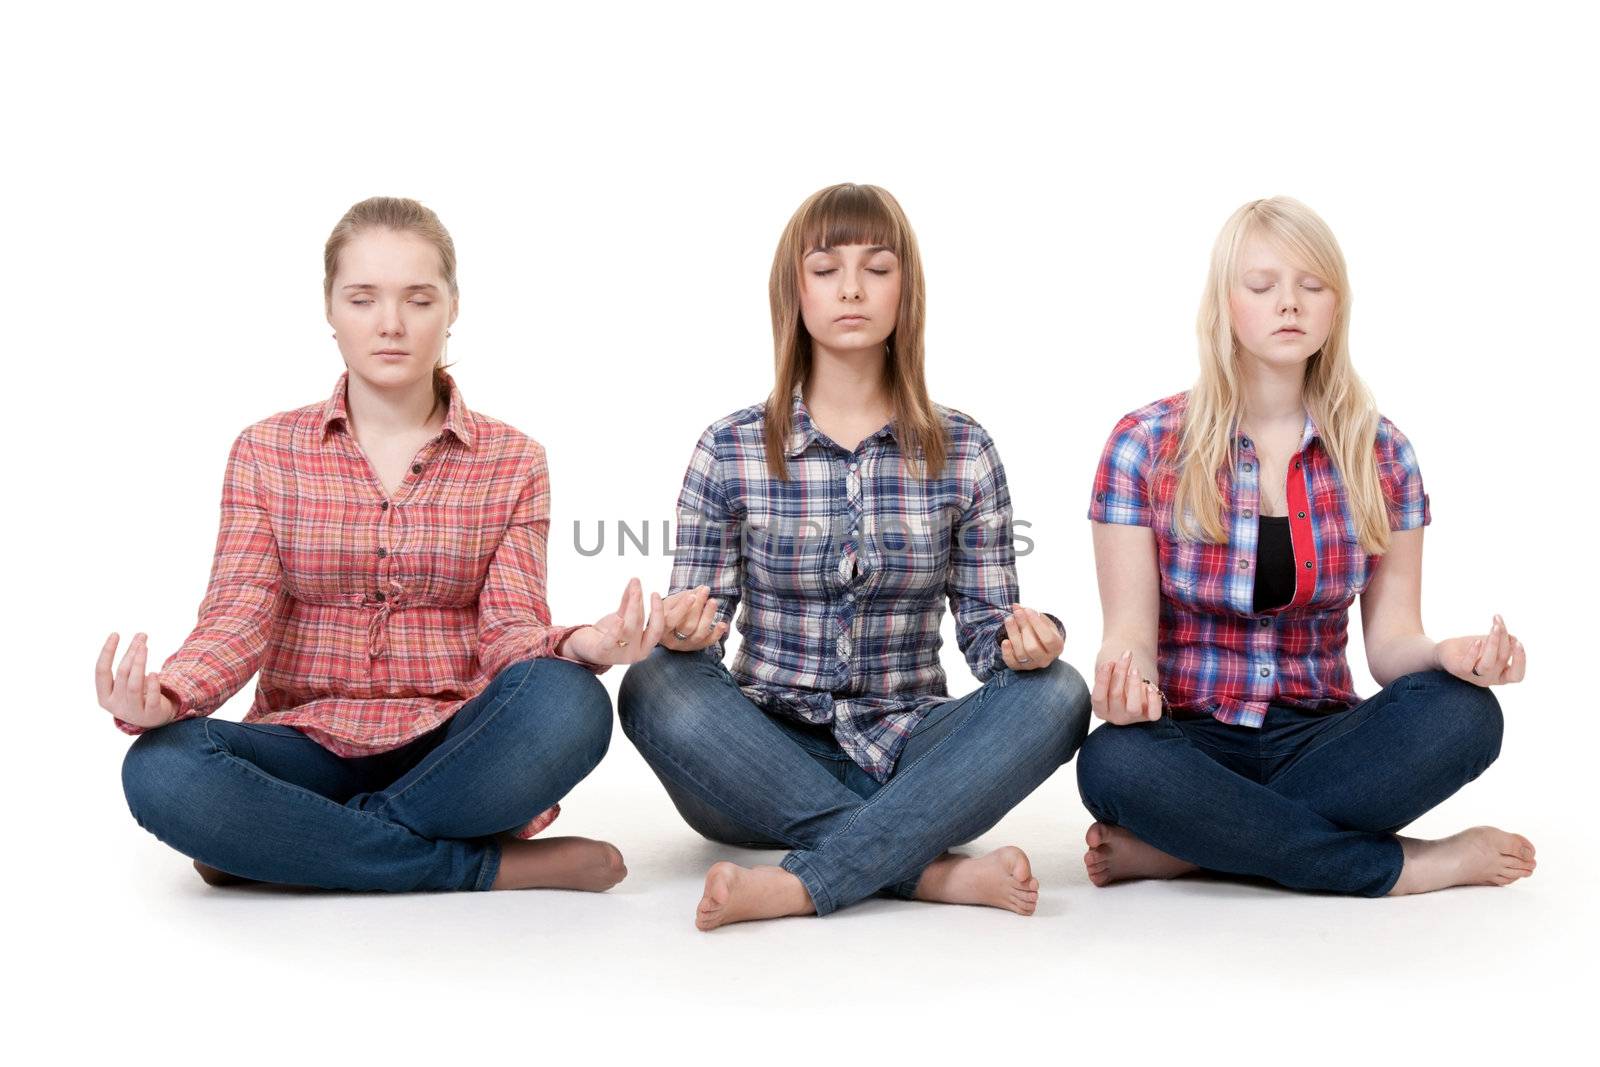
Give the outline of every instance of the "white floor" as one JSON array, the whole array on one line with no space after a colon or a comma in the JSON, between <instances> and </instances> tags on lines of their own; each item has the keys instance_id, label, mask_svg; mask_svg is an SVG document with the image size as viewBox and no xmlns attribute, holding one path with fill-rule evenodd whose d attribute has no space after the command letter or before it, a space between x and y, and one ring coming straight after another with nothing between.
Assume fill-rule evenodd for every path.
<instances>
[{"instance_id":1,"label":"white floor","mask_svg":"<svg viewBox=\"0 0 1600 1067\"><path fill-rule=\"evenodd\" d=\"M104 877L83 878L76 853L39 846L55 871L13 900L7 950L19 1023L59 1044L114 1052L148 1044L170 1060L273 1060L341 1051L414 1063L447 1055L519 1060L720 1050L808 1064L822 1057L874 1062L916 1054L1072 1059L1118 1054L1125 1043L1201 1057L1324 1061L1447 1048L1502 1060L1565 1058L1593 1000L1594 909L1585 898L1595 874L1587 831L1547 817L1554 794L1511 796L1487 775L1414 828L1429 836L1486 820L1529 832L1541 849L1538 875L1509 889L1461 889L1414 899L1371 901L1301 895L1253 885L1197 880L1094 889L1079 862L1087 822L1068 767L977 845L1019 844L1031 854L1044 889L1039 914L1029 919L984 909L872 900L829 918L748 924L702 935L690 923L704 868L728 853L685 829L639 758L619 735L607 762L568 799L555 831L609 837L626 852L631 877L607 895L550 892L381 896L205 887L184 860L135 827L114 795L120 745L93 745L97 798L76 798L108 817L83 843L107 859Z\"/></svg>"}]
</instances>

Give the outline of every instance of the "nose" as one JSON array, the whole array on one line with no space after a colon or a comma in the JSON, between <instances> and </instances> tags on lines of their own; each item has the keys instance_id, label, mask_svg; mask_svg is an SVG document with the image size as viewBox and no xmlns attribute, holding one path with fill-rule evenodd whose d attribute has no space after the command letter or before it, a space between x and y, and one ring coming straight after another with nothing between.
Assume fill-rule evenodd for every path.
<instances>
[{"instance_id":1,"label":"nose","mask_svg":"<svg viewBox=\"0 0 1600 1067\"><path fill-rule=\"evenodd\" d=\"M864 294L859 273L853 270L843 270L841 274L840 299L847 302L858 302L864 298Z\"/></svg>"},{"instance_id":2,"label":"nose","mask_svg":"<svg viewBox=\"0 0 1600 1067\"><path fill-rule=\"evenodd\" d=\"M1283 292L1279 300L1279 309L1280 313L1289 312L1299 313L1299 304L1296 292L1291 289Z\"/></svg>"},{"instance_id":3,"label":"nose","mask_svg":"<svg viewBox=\"0 0 1600 1067\"><path fill-rule=\"evenodd\" d=\"M379 326L379 334L386 338L403 336L405 331L400 311L400 306L396 303L386 303Z\"/></svg>"}]
</instances>

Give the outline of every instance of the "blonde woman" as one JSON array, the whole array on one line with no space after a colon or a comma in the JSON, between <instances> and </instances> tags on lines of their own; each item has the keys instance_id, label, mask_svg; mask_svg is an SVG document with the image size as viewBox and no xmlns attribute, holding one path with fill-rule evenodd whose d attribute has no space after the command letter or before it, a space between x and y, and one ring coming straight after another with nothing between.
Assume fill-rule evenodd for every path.
<instances>
[{"instance_id":1,"label":"blonde woman","mask_svg":"<svg viewBox=\"0 0 1600 1067\"><path fill-rule=\"evenodd\" d=\"M1094 885L1207 870L1263 877L1292 888L1372 896L1419 893L1462 884L1505 885L1534 871L1534 847L1521 835L1481 826L1435 842L1399 836L1399 830L1479 775L1499 754L1501 709L1489 687L1523 680L1526 652L1497 614L1487 632L1434 642L1423 632L1420 609L1423 528L1431 517L1415 454L1405 435L1379 414L1352 366L1348 346L1350 288L1341 252L1325 222L1299 202L1278 198L1248 203L1232 216L1217 240L1199 322L1201 377L1195 389L1140 408L1117 423L1097 472L1090 511L1105 624L1092 695L1094 713L1106 723L1088 736L1077 767L1081 796L1097 821L1088 832L1086 866ZM1362 701L1355 693L1345 655L1348 607L1360 596L1366 656L1382 692Z\"/></svg>"},{"instance_id":2,"label":"blonde woman","mask_svg":"<svg viewBox=\"0 0 1600 1067\"><path fill-rule=\"evenodd\" d=\"M630 583L618 610L591 626L552 626L544 595L549 492L543 449L510 426L469 410L442 362L459 301L454 245L435 213L413 200L374 197L349 209L325 247L325 302L346 371L327 400L257 422L235 441L224 480L221 525L211 579L195 629L158 672L146 673L147 637L138 634L114 670L118 635L107 638L95 670L100 703L135 740L122 766L127 801L138 823L181 852L214 884L250 880L356 890L608 889L626 874L619 852L609 843L575 837L527 840L555 817L555 804L604 756L612 727L609 699L593 672L648 654L662 626L659 610L645 623L639 582ZM260 669L254 705L241 724L207 718Z\"/></svg>"},{"instance_id":3,"label":"blonde woman","mask_svg":"<svg viewBox=\"0 0 1600 1067\"><path fill-rule=\"evenodd\" d=\"M923 377L924 282L915 238L897 202L880 187L844 184L821 190L801 205L781 237L769 282L778 380L769 399L712 423L694 449L679 501L677 551L661 649L627 672L618 702L622 725L691 827L712 840L749 847L790 849L780 866L713 865L695 916L701 930L743 920L830 913L875 893L1034 912L1039 886L1022 851L1008 846L977 858L945 851L988 830L1076 751L1088 724L1088 686L1060 656L1064 634L1055 619L1018 604L1008 484L993 442L973 418L929 401ZM938 656L945 599L954 611L959 646L982 687L962 699L949 698ZM730 667L723 664L723 638L739 603L742 644Z\"/></svg>"}]
</instances>

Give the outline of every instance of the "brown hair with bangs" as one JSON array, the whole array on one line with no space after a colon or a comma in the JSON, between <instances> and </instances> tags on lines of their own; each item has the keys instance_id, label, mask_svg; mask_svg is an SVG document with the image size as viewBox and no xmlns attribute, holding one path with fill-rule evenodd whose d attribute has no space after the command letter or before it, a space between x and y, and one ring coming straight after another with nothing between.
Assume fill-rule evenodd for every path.
<instances>
[{"instance_id":1,"label":"brown hair with bangs","mask_svg":"<svg viewBox=\"0 0 1600 1067\"><path fill-rule=\"evenodd\" d=\"M847 183L826 187L807 198L787 224L775 253L768 287L774 338L775 384L765 408L764 441L768 468L773 476L788 481L785 453L792 430L792 394L805 383L812 367L812 340L802 321L800 295L803 258L813 249L855 244L883 245L896 255L903 275L895 326L887 340L886 381L891 398L893 425L907 463L926 477L937 476L944 468L948 447L947 432L929 397L924 376L925 281L915 236L899 204L887 190L877 186Z\"/></svg>"}]
</instances>

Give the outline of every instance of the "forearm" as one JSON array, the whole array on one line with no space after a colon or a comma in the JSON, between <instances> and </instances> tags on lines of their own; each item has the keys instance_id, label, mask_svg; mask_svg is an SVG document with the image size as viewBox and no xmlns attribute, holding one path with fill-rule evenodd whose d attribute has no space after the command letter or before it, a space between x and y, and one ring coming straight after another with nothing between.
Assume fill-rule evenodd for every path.
<instances>
[{"instance_id":1,"label":"forearm","mask_svg":"<svg viewBox=\"0 0 1600 1067\"><path fill-rule=\"evenodd\" d=\"M1365 644L1368 667L1375 681L1381 686L1386 686L1397 679L1411 673L1437 669L1439 665L1436 643L1420 630L1402 633L1369 635Z\"/></svg>"}]
</instances>

